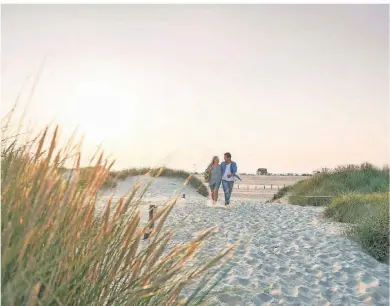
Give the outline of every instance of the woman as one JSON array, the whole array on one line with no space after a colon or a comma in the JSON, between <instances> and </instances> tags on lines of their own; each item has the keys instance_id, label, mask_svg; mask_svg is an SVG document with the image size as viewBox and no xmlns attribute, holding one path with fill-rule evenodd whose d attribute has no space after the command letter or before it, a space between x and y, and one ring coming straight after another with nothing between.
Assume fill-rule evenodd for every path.
<instances>
[{"instance_id":1,"label":"woman","mask_svg":"<svg viewBox=\"0 0 390 306\"><path fill-rule=\"evenodd\" d=\"M219 158L215 155L212 159L211 164L207 167L206 171L209 175L209 184L212 196L214 206L217 202L218 198L218 192L221 182L222 176L221 171L221 167L219 163Z\"/></svg>"}]
</instances>

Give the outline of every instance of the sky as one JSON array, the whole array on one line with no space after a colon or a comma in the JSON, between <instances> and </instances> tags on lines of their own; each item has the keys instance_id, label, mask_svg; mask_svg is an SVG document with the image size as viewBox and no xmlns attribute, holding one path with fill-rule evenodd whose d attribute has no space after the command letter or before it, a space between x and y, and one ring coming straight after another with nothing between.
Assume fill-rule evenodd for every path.
<instances>
[{"instance_id":1,"label":"sky","mask_svg":"<svg viewBox=\"0 0 390 306\"><path fill-rule=\"evenodd\" d=\"M389 157L389 5L269 5L1 5L2 117L9 111L21 92L20 105L27 110L26 122L38 129L49 123L60 124L61 139L66 140L76 127L79 134L86 134L83 148L84 158L90 157L100 144L109 156L116 159L115 170L130 167L163 165L181 169L203 171L213 156L218 155L222 160L224 152L230 152L240 172L254 173L258 167L265 167L271 173L292 172L311 172L315 169L368 161L378 165L388 164Z\"/></svg>"}]
</instances>

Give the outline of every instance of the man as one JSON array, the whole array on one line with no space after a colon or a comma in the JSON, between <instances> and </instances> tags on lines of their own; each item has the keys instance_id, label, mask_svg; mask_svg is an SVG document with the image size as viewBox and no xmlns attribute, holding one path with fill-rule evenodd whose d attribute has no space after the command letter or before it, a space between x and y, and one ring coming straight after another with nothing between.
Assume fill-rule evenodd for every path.
<instances>
[{"instance_id":1,"label":"man","mask_svg":"<svg viewBox=\"0 0 390 306\"><path fill-rule=\"evenodd\" d=\"M235 162L231 161L231 154L228 152L224 154L224 162L221 163L222 185L224 191L225 197L225 204L227 207L230 203L230 198L232 193L235 177L237 173L237 166Z\"/></svg>"}]
</instances>

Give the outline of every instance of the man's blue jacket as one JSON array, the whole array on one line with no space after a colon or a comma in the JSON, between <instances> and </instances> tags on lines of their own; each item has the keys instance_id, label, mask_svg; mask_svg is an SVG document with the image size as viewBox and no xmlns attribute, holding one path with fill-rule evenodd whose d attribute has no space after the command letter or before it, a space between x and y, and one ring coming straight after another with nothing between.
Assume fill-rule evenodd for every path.
<instances>
[{"instance_id":1,"label":"man's blue jacket","mask_svg":"<svg viewBox=\"0 0 390 306\"><path fill-rule=\"evenodd\" d=\"M235 174L236 177L237 174L237 164L235 162L231 161L230 166L230 171ZM226 169L227 164L225 163L227 162L222 162L221 165L221 175L223 176L224 173Z\"/></svg>"}]
</instances>

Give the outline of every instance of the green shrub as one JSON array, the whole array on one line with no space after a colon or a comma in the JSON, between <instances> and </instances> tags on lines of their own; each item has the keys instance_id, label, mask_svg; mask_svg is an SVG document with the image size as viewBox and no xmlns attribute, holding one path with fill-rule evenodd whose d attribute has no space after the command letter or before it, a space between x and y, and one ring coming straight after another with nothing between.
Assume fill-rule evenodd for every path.
<instances>
[{"instance_id":1,"label":"green shrub","mask_svg":"<svg viewBox=\"0 0 390 306\"><path fill-rule=\"evenodd\" d=\"M207 229L191 241L176 246L167 254L167 247L174 231L163 231L163 224L174 205L174 201L155 216L156 226L148 244L140 244L147 227L141 227L139 207L133 196L127 198L123 197L116 203L109 200L102 214L95 212L97 193L106 182L111 167L103 163L103 155L98 159L94 167L83 170L76 166L71 181L63 178L63 151L56 152L56 131L47 150L43 149L47 134L46 130L37 143L32 143L26 146L2 140L1 181L2 212L1 235L1 289L3 305L177 305L183 288L187 287L190 281L200 285L188 304L193 305L200 301L210 288L207 278L202 278L232 252L234 246L228 248L210 262L197 265L191 260L197 253L204 242L214 233L213 229ZM79 164L79 155L74 164Z\"/></svg>"},{"instance_id":2,"label":"green shrub","mask_svg":"<svg viewBox=\"0 0 390 306\"><path fill-rule=\"evenodd\" d=\"M270 202L277 200L285 196L289 191L291 186L285 186L278 190L279 191L275 194L274 195L272 199L268 201L267 202L267 203Z\"/></svg>"},{"instance_id":3,"label":"green shrub","mask_svg":"<svg viewBox=\"0 0 390 306\"><path fill-rule=\"evenodd\" d=\"M371 215L375 213L380 210L382 206L386 207L389 203L389 195L386 191L385 193L361 194L350 194L334 198L330 204L325 211L325 215L332 218L336 221L341 222L354 222L361 217Z\"/></svg>"},{"instance_id":4,"label":"green shrub","mask_svg":"<svg viewBox=\"0 0 390 306\"><path fill-rule=\"evenodd\" d=\"M292 186L286 186L284 187L279 190L278 191L276 194L276 198L281 198L285 196L289 191L291 187Z\"/></svg>"},{"instance_id":5,"label":"green shrub","mask_svg":"<svg viewBox=\"0 0 390 306\"><path fill-rule=\"evenodd\" d=\"M326 205L332 201L332 197L353 193L366 194L389 191L389 172L387 166L382 169L377 168L370 164L365 163L359 166L355 165L341 166L336 168L334 172L315 175L309 179L300 181L291 187L289 200L290 204L319 206ZM323 196L330 196L328 197L321 197Z\"/></svg>"},{"instance_id":6,"label":"green shrub","mask_svg":"<svg viewBox=\"0 0 390 306\"><path fill-rule=\"evenodd\" d=\"M389 227L389 213L388 202L386 206L380 205L376 211L372 214L364 216L357 221L355 226L351 226L350 230L346 233L355 238L369 254L375 258L380 261L389 263L389 234L390 236Z\"/></svg>"},{"instance_id":7,"label":"green shrub","mask_svg":"<svg viewBox=\"0 0 390 306\"><path fill-rule=\"evenodd\" d=\"M379 261L387 261L389 254L389 192L368 194L351 194L335 198L325 210L325 215L339 222L347 222L353 224L347 229L347 234L359 242L366 251Z\"/></svg>"}]
</instances>

